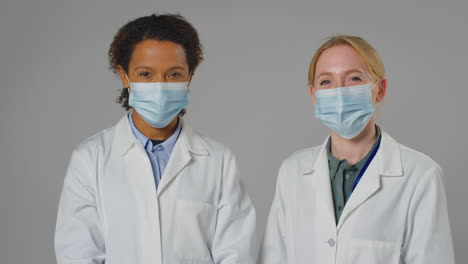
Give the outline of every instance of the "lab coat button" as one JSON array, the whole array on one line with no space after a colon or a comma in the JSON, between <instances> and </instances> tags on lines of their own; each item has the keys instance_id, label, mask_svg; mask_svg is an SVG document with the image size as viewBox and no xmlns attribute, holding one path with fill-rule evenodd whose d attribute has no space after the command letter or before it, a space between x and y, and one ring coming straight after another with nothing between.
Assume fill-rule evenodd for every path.
<instances>
[{"instance_id":1,"label":"lab coat button","mask_svg":"<svg viewBox=\"0 0 468 264\"><path fill-rule=\"evenodd\" d=\"M329 243L330 247L334 247L335 245L335 240L331 238L328 240L328 245Z\"/></svg>"}]
</instances>

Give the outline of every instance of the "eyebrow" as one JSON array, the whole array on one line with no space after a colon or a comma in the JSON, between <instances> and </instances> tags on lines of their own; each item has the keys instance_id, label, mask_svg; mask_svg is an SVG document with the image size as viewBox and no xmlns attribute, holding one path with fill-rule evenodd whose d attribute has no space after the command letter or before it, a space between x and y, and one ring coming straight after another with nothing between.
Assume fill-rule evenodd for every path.
<instances>
[{"instance_id":1,"label":"eyebrow","mask_svg":"<svg viewBox=\"0 0 468 264\"><path fill-rule=\"evenodd\" d=\"M351 73L357 73L364 74L364 72L360 70L356 69L352 69L345 71L344 74L347 75ZM324 72L320 74L317 77L317 79L321 77L322 76L328 75L332 75L334 73L328 72Z\"/></svg>"},{"instance_id":2,"label":"eyebrow","mask_svg":"<svg viewBox=\"0 0 468 264\"><path fill-rule=\"evenodd\" d=\"M140 66L138 66L134 68L134 72L135 71L141 68L152 70L152 68L148 66L142 65ZM174 66L170 68L166 71L177 70L175 69L185 70L185 68L181 66Z\"/></svg>"},{"instance_id":3,"label":"eyebrow","mask_svg":"<svg viewBox=\"0 0 468 264\"><path fill-rule=\"evenodd\" d=\"M181 70L185 70L185 68L181 66L174 66L170 68L166 71L176 70L177 69Z\"/></svg>"},{"instance_id":4,"label":"eyebrow","mask_svg":"<svg viewBox=\"0 0 468 264\"><path fill-rule=\"evenodd\" d=\"M138 66L133 69L135 71L138 69L142 68L146 69L150 69L152 68L144 65L140 65L142 66Z\"/></svg>"}]
</instances>

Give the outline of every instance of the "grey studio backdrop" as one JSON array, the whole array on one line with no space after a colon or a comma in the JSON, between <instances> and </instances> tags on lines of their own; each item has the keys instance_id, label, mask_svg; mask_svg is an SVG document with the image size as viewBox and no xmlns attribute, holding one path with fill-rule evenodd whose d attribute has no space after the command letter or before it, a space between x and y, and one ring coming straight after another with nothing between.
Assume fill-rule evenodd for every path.
<instances>
[{"instance_id":1,"label":"grey studio backdrop","mask_svg":"<svg viewBox=\"0 0 468 264\"><path fill-rule=\"evenodd\" d=\"M64 1L56 0L26 1L19 0L0 2L0 264L54 263L53 238L59 196L71 152L78 143L101 130L113 126L125 112L115 102L121 82L107 68L107 49L117 29L131 19L154 12L181 12L198 30L205 49L205 59L193 79L187 120L199 131L230 146L236 154L244 182L256 207L258 216L258 235L261 239L274 191L277 171L282 160L295 151L322 143L328 131L313 115L313 109L307 88L307 69L314 51L327 36L338 33L355 34L365 37L378 49L385 63L389 82L387 99L378 112L378 123L401 143L425 153L441 164L446 176L446 188L457 263L466 263L468 258L467 165L468 159L467 116L468 8L467 1L342 1L305 1L299 2L275 1Z\"/></svg>"}]
</instances>

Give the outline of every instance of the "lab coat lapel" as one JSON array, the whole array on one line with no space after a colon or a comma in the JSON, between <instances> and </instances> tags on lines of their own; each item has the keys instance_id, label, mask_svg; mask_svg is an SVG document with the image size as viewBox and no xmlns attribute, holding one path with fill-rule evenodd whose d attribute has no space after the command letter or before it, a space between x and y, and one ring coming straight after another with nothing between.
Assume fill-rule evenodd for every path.
<instances>
[{"instance_id":1,"label":"lab coat lapel","mask_svg":"<svg viewBox=\"0 0 468 264\"><path fill-rule=\"evenodd\" d=\"M328 223L333 224L333 229L336 225L335 220L334 205L331 187L328 160L326 149L328 138L324 143L323 143L319 154L312 169L307 169L303 170L303 174L306 178L305 183L309 183L316 186L315 189L312 185L309 190L315 190L316 195L314 199L318 210L317 214L322 216L323 223Z\"/></svg>"},{"instance_id":2,"label":"lab coat lapel","mask_svg":"<svg viewBox=\"0 0 468 264\"><path fill-rule=\"evenodd\" d=\"M122 182L126 190L121 192L126 193L130 190L130 194L129 198L133 200L132 206L138 206L144 213L144 217L136 220L136 225L141 226L141 230L146 230L141 235L145 245L152 249L145 251L152 253L144 257L154 263L162 263L162 247L160 238L161 236L159 211L159 203L157 198L154 178L149 159L145 151L133 134L126 114L116 126L116 130L114 138L113 147L115 146L116 152L123 165L122 169L123 177Z\"/></svg>"},{"instance_id":3,"label":"lab coat lapel","mask_svg":"<svg viewBox=\"0 0 468 264\"><path fill-rule=\"evenodd\" d=\"M167 165L161 178L161 180L158 186L158 196L160 196L168 186L171 182L182 170L189 162L191 160L191 156L188 149L187 144L187 136L185 124L183 124L181 132L177 141L171 154Z\"/></svg>"},{"instance_id":4,"label":"lab coat lapel","mask_svg":"<svg viewBox=\"0 0 468 264\"><path fill-rule=\"evenodd\" d=\"M344 210L340 218L337 228L340 229L344 223L352 214L355 210L373 195L381 188L381 177L398 177L403 175L403 170L401 160L401 152L399 143L389 136L386 132L382 131L382 136L379 150L363 175L359 183L356 187L345 206Z\"/></svg>"},{"instance_id":5,"label":"lab coat lapel","mask_svg":"<svg viewBox=\"0 0 468 264\"><path fill-rule=\"evenodd\" d=\"M180 173L189 163L192 159L192 155L210 155L204 144L202 139L187 123L180 119L182 123L182 129L170 157L166 168L163 174L160 182L158 188L158 196L160 196L170 184Z\"/></svg>"},{"instance_id":6,"label":"lab coat lapel","mask_svg":"<svg viewBox=\"0 0 468 264\"><path fill-rule=\"evenodd\" d=\"M369 165L355 189L351 195L344 208L342 215L341 215L337 226L337 230L339 230L348 217L363 203L372 195L379 190L380 186L380 181L379 166L378 162L380 154L379 155L380 149Z\"/></svg>"}]
</instances>

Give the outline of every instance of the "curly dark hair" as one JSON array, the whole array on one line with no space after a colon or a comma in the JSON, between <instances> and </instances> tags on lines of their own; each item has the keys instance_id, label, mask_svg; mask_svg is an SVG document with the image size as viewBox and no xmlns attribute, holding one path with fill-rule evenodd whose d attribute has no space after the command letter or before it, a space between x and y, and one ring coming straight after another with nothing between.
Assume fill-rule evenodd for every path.
<instances>
[{"instance_id":1,"label":"curly dark hair","mask_svg":"<svg viewBox=\"0 0 468 264\"><path fill-rule=\"evenodd\" d=\"M189 69L189 73L193 76L196 69L203 59L203 47L200 42L197 31L184 17L179 14L165 14L161 15L153 14L152 15L141 17L131 21L119 29L111 44L108 52L109 68L115 73L117 73L117 66L120 65L127 74L128 72L129 63L134 49L136 45L145 40L151 39L161 41L170 41L180 45L184 48ZM131 107L128 105L129 95L128 89L124 87L116 101L128 111Z\"/></svg>"}]
</instances>

